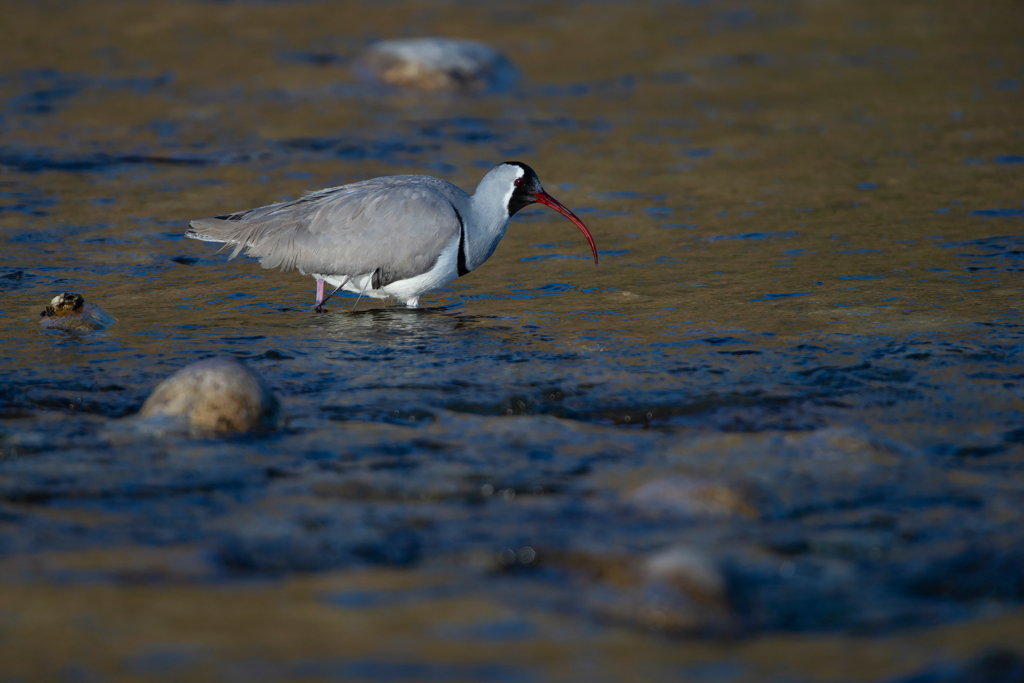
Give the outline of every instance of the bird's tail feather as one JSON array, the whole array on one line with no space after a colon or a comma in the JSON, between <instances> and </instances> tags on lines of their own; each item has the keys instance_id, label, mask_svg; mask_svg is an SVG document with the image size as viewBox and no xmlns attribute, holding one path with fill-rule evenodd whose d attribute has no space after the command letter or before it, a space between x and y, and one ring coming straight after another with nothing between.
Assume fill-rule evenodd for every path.
<instances>
[{"instance_id":1,"label":"bird's tail feather","mask_svg":"<svg viewBox=\"0 0 1024 683\"><path fill-rule=\"evenodd\" d=\"M233 259L245 248L251 249L260 241L259 226L218 218L205 218L190 221L189 228L185 233L185 237L203 241L223 244L222 251L233 245L234 247L228 259Z\"/></svg>"},{"instance_id":2,"label":"bird's tail feather","mask_svg":"<svg viewBox=\"0 0 1024 683\"><path fill-rule=\"evenodd\" d=\"M268 243L277 240L276 247L286 247L280 243L281 237L259 223L250 223L243 221L215 217L192 220L185 236L192 239L223 244L220 252L232 247L229 260L239 255L244 249L247 254L257 256L264 268L279 268L284 271L296 268L299 250L292 248L267 249Z\"/></svg>"},{"instance_id":3,"label":"bird's tail feather","mask_svg":"<svg viewBox=\"0 0 1024 683\"><path fill-rule=\"evenodd\" d=\"M185 233L185 237L202 241L220 243L228 242L230 238L218 234L221 220L213 218L207 219L198 219L189 221L189 227Z\"/></svg>"}]
</instances>

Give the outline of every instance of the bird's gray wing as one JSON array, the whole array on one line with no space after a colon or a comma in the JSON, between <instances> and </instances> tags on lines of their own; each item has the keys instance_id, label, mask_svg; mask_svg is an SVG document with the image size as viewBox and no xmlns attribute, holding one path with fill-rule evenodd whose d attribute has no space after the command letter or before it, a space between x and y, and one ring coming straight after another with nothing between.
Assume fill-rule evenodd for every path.
<instances>
[{"instance_id":1,"label":"bird's gray wing","mask_svg":"<svg viewBox=\"0 0 1024 683\"><path fill-rule=\"evenodd\" d=\"M355 276L379 270L379 286L425 273L434 265L444 247L461 230L461 218L452 201L462 190L444 181L424 176L387 176L308 194L300 199L232 214L191 221L186 237L235 245L231 259L243 250L260 261L264 268L299 269L305 273Z\"/></svg>"}]
</instances>

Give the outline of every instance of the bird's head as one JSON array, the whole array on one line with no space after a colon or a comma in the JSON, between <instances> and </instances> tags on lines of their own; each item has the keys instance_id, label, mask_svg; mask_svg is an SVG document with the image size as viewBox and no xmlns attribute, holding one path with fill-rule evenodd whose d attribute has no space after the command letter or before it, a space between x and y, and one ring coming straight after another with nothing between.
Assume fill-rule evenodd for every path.
<instances>
[{"instance_id":1,"label":"bird's head","mask_svg":"<svg viewBox=\"0 0 1024 683\"><path fill-rule=\"evenodd\" d=\"M536 173L526 164L516 161L506 161L494 168L488 175L497 175L499 181L507 188L505 202L509 218L521 209L533 203L540 203L564 215L582 231L592 250L596 265L599 261L595 242L588 229L578 217L544 190Z\"/></svg>"}]
</instances>

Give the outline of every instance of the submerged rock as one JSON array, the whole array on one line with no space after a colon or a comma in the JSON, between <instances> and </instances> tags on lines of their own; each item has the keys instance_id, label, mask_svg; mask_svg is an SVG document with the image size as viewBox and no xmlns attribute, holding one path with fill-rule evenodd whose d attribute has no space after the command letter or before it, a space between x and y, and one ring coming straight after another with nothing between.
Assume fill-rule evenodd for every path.
<instances>
[{"instance_id":1,"label":"submerged rock","mask_svg":"<svg viewBox=\"0 0 1024 683\"><path fill-rule=\"evenodd\" d=\"M216 357L194 363L176 372L161 383L147 399L140 413L141 418L164 418L180 423L195 432L223 433L272 430L283 425L283 415L279 402L262 378L237 360L226 357Z\"/></svg>"},{"instance_id":2,"label":"submerged rock","mask_svg":"<svg viewBox=\"0 0 1024 683\"><path fill-rule=\"evenodd\" d=\"M542 556L544 565L566 572L585 609L600 619L630 627L680 635L723 635L737 631L741 622L729 601L726 578L714 557L698 548L678 544L644 557L583 550L568 552L556 550L546 551Z\"/></svg>"},{"instance_id":3,"label":"submerged rock","mask_svg":"<svg viewBox=\"0 0 1024 683\"><path fill-rule=\"evenodd\" d=\"M467 92L493 92L505 90L518 79L518 70L504 55L487 45L476 41L441 38L420 38L416 39L382 41L371 46L354 62L353 69L364 80L402 87L411 87L429 91L452 90Z\"/></svg>"},{"instance_id":4,"label":"submerged rock","mask_svg":"<svg viewBox=\"0 0 1024 683\"><path fill-rule=\"evenodd\" d=\"M646 483L627 495L627 502L632 506L647 513L658 514L671 514L683 516L710 516L715 517L736 515L753 518L760 517L765 509L771 506L768 496L749 482L735 482L716 479L675 475Z\"/></svg>"},{"instance_id":5,"label":"submerged rock","mask_svg":"<svg viewBox=\"0 0 1024 683\"><path fill-rule=\"evenodd\" d=\"M65 292L54 297L49 304L40 314L40 325L45 328L59 329L71 331L91 331L104 329L116 322L115 318L98 305L86 303L80 294Z\"/></svg>"}]
</instances>

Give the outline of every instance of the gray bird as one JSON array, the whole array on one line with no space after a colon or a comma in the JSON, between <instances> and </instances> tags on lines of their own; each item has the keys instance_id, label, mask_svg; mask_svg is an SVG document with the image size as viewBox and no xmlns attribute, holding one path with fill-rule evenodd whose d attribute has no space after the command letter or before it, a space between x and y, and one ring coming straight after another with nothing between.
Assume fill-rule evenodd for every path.
<instances>
[{"instance_id":1,"label":"gray bird","mask_svg":"<svg viewBox=\"0 0 1024 683\"><path fill-rule=\"evenodd\" d=\"M185 237L234 246L229 259L244 251L259 260L264 268L297 269L317 280L316 311L323 311L325 282L340 289L376 298L393 298L415 308L423 294L442 287L480 266L491 256L515 213L531 203L542 203L567 217L583 232L598 264L598 252L591 234L579 218L544 191L535 172L525 164L513 160L498 165L485 175L472 196L449 182L427 176L408 175L386 176L306 194L302 198L236 213L191 221Z\"/></svg>"}]
</instances>

